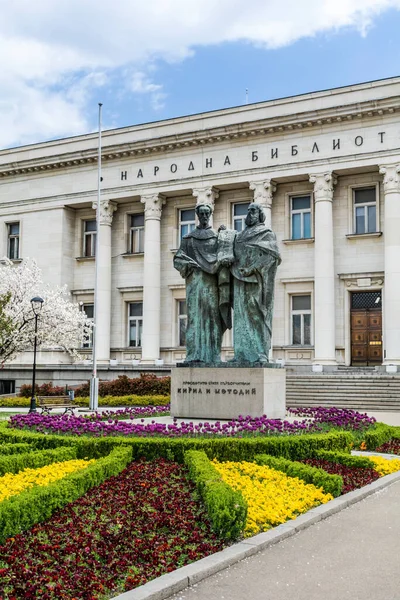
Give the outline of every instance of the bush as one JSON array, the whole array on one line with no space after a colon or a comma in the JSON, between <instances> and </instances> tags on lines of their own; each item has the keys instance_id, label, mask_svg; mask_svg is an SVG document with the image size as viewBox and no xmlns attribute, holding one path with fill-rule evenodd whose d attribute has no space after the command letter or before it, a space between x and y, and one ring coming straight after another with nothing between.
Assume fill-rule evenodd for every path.
<instances>
[{"instance_id":1,"label":"bush","mask_svg":"<svg viewBox=\"0 0 400 600\"><path fill-rule=\"evenodd\" d=\"M24 442L31 443L37 448L55 448L59 446L77 445L79 458L85 457L94 458L107 455L114 447L125 445L131 446L134 459L143 457L149 460L161 457L177 461L182 464L184 460L184 453L188 450L200 450L205 452L210 459L216 458L221 461L231 460L232 461L253 460L255 455L262 454L281 456L290 460L296 460L316 456L319 450L348 451L353 438L351 432L340 432L320 434L308 434L285 436L260 436L252 438L169 438L147 437L109 436L99 438L86 436L80 437L69 435L42 434L30 431L9 428L6 423L0 423L0 439L8 443L19 443Z\"/></svg>"},{"instance_id":2,"label":"bush","mask_svg":"<svg viewBox=\"0 0 400 600\"><path fill-rule=\"evenodd\" d=\"M368 457L358 456L352 456L354 455L334 451L320 450L316 457L327 461L344 465L349 467L362 468L371 468L371 462Z\"/></svg>"},{"instance_id":3,"label":"bush","mask_svg":"<svg viewBox=\"0 0 400 600\"><path fill-rule=\"evenodd\" d=\"M247 515L247 504L240 491L235 491L227 484L222 479L219 473L210 462L205 452L197 451L187 451L184 455L185 464L188 466L190 479L195 483L198 491L203 500L212 524L212 529L218 536L228 540L233 540L237 539L245 527Z\"/></svg>"},{"instance_id":4,"label":"bush","mask_svg":"<svg viewBox=\"0 0 400 600\"><path fill-rule=\"evenodd\" d=\"M124 396L129 395L144 396L159 395L166 396L170 395L170 383L171 379L169 376L163 377L158 377L154 374L141 373L139 378L129 378L125 375L119 376L116 380L99 382L99 396ZM75 389L75 397L81 396L86 397L90 396L89 382L80 386Z\"/></svg>"},{"instance_id":5,"label":"bush","mask_svg":"<svg viewBox=\"0 0 400 600\"><path fill-rule=\"evenodd\" d=\"M391 439L393 437L393 433L396 428L390 426L383 423L377 423L373 429L371 429L364 434L364 439L368 450L375 450L375 449Z\"/></svg>"},{"instance_id":6,"label":"bush","mask_svg":"<svg viewBox=\"0 0 400 600\"><path fill-rule=\"evenodd\" d=\"M27 468L39 468L53 463L76 459L77 451L75 447L72 446L68 447L60 447L52 449L32 451L20 454L15 454L0 456L0 476L2 476L6 473L11 473L15 474Z\"/></svg>"},{"instance_id":7,"label":"bush","mask_svg":"<svg viewBox=\"0 0 400 600\"><path fill-rule=\"evenodd\" d=\"M29 529L36 524L48 520L54 512L80 497L91 488L101 484L110 477L119 474L127 465L131 461L132 453L131 449L123 446L113 450L109 455L89 465L84 469L70 474L65 477L46 486L37 486L29 489L0 503L0 544L4 542L7 538L13 536Z\"/></svg>"},{"instance_id":8,"label":"bush","mask_svg":"<svg viewBox=\"0 0 400 600\"><path fill-rule=\"evenodd\" d=\"M60 396L65 395L65 387L59 386L53 386L51 382L40 385L35 385L35 391L36 395L45 396ZM32 397L32 384L24 384L21 385L19 394L21 397L30 398Z\"/></svg>"},{"instance_id":9,"label":"bush","mask_svg":"<svg viewBox=\"0 0 400 600\"><path fill-rule=\"evenodd\" d=\"M2 456L15 454L19 454L30 451L32 448L31 444L26 443L22 443L8 444L2 443L4 444L0 444L0 457Z\"/></svg>"},{"instance_id":10,"label":"bush","mask_svg":"<svg viewBox=\"0 0 400 600\"><path fill-rule=\"evenodd\" d=\"M322 469L313 467L296 461L290 461L286 459L269 456L264 454L255 456L254 461L259 465L265 465L273 469L284 473L293 478L297 477L308 484L312 484L318 488L322 487L324 492L331 494L335 497L340 496L343 486L343 480L341 476L329 474Z\"/></svg>"}]
</instances>

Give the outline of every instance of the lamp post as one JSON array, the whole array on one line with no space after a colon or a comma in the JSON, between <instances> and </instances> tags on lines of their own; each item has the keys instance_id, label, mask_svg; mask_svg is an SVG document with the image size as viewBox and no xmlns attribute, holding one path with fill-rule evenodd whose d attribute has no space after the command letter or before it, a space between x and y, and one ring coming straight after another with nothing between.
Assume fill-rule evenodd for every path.
<instances>
[{"instance_id":1,"label":"lamp post","mask_svg":"<svg viewBox=\"0 0 400 600\"><path fill-rule=\"evenodd\" d=\"M38 318L41 311L44 300L40 297L35 297L31 299L32 310L34 314L35 318L34 350L33 370L32 383L32 393L30 405L29 413L36 413L36 404L35 389L36 367L37 338Z\"/></svg>"}]
</instances>

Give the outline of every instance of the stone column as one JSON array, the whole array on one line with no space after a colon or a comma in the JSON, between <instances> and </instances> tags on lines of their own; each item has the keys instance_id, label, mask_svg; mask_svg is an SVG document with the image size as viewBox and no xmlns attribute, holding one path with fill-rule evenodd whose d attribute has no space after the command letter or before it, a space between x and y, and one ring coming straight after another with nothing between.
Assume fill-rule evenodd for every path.
<instances>
[{"instance_id":1,"label":"stone column","mask_svg":"<svg viewBox=\"0 0 400 600\"><path fill-rule=\"evenodd\" d=\"M99 235L98 255L96 259L98 266L97 307L96 322L97 331L96 336L97 359L99 363L108 363L110 359L111 310L111 237L113 214L117 209L117 204L109 200L102 200L100 205L99 228L97 235ZM93 203L93 208L97 210L97 203Z\"/></svg>"},{"instance_id":2,"label":"stone column","mask_svg":"<svg viewBox=\"0 0 400 600\"><path fill-rule=\"evenodd\" d=\"M272 229L272 215L271 217L273 195L276 191L277 188L275 183L270 179L259 181L250 181L249 184L250 190L254 191L254 196L253 201L263 206L266 215L266 219L265 223L268 228Z\"/></svg>"},{"instance_id":3,"label":"stone column","mask_svg":"<svg viewBox=\"0 0 400 600\"><path fill-rule=\"evenodd\" d=\"M165 204L165 198L160 194L143 195L140 201L144 204L145 224L144 261L143 284L143 323L142 346L142 363L154 364L156 360L160 358L160 337L161 315L161 299L160 295L161 281L161 259L160 230L162 209L162 205Z\"/></svg>"},{"instance_id":4,"label":"stone column","mask_svg":"<svg viewBox=\"0 0 400 600\"><path fill-rule=\"evenodd\" d=\"M380 172L383 176L384 202L384 226L383 230L384 242L384 270L385 274L384 285L384 348L385 352L384 359L384 364L400 365L400 174L400 164L380 166Z\"/></svg>"},{"instance_id":5,"label":"stone column","mask_svg":"<svg viewBox=\"0 0 400 600\"><path fill-rule=\"evenodd\" d=\"M336 365L335 342L335 284L332 204L333 200L333 191L336 180L332 172L310 175L310 182L314 184L314 225L315 237L314 260L314 344L315 350L314 363L324 365Z\"/></svg>"}]
</instances>

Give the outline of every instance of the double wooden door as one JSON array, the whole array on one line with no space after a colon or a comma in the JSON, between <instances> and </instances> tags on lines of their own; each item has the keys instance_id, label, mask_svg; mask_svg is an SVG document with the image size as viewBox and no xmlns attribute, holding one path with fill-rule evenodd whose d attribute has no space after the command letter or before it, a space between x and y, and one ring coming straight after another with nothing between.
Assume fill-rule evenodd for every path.
<instances>
[{"instance_id":1,"label":"double wooden door","mask_svg":"<svg viewBox=\"0 0 400 600\"><path fill-rule=\"evenodd\" d=\"M370 366L382 364L382 313L381 308L367 308L363 309L353 309L351 312L351 348L352 364L362 366Z\"/></svg>"}]
</instances>

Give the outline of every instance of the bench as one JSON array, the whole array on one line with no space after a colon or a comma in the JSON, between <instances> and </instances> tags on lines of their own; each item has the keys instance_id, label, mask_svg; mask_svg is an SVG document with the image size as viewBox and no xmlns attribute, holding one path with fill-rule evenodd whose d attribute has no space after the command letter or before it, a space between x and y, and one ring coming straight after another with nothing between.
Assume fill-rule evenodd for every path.
<instances>
[{"instance_id":1,"label":"bench","mask_svg":"<svg viewBox=\"0 0 400 600\"><path fill-rule=\"evenodd\" d=\"M73 410L78 407L73 400L67 395L63 396L37 396L37 406L42 410L42 414L47 413L48 415L53 408L65 408L64 415L69 411L73 414Z\"/></svg>"}]
</instances>

